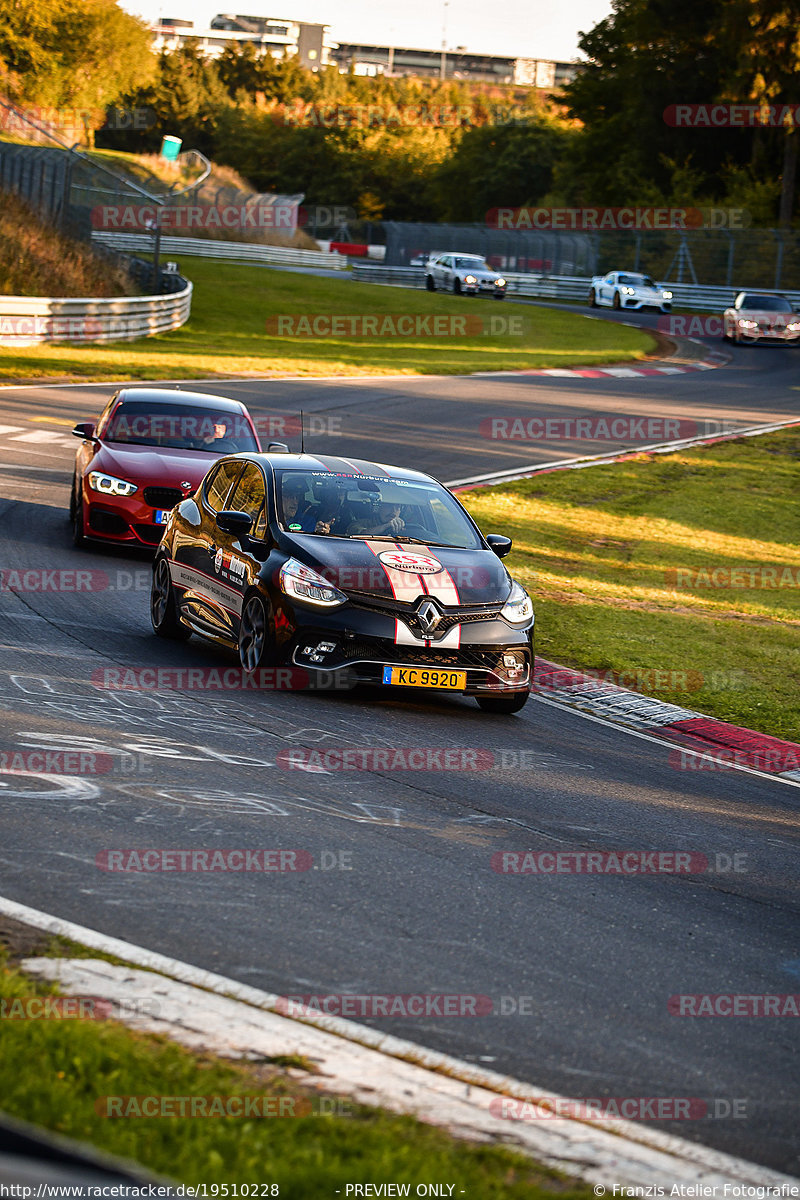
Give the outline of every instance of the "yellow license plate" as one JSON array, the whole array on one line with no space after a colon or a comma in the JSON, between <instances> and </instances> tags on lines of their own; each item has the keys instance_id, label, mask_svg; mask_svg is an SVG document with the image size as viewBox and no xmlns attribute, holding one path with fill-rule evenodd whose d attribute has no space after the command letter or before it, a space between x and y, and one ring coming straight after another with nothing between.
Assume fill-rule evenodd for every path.
<instances>
[{"instance_id":1,"label":"yellow license plate","mask_svg":"<svg viewBox=\"0 0 800 1200\"><path fill-rule=\"evenodd\" d=\"M464 690L466 686L466 672L421 667L407 668L385 666L383 670L383 684L387 684L411 687L417 687L456 690Z\"/></svg>"}]
</instances>

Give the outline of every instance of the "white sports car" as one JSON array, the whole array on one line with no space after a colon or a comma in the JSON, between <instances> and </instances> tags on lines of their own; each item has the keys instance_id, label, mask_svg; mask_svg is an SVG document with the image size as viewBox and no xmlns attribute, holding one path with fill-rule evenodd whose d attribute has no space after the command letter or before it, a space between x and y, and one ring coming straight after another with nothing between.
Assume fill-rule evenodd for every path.
<instances>
[{"instance_id":1,"label":"white sports car","mask_svg":"<svg viewBox=\"0 0 800 1200\"><path fill-rule=\"evenodd\" d=\"M736 344L761 340L795 342L800 338L800 314L795 312L790 301L783 295L740 292L736 297L733 306L725 310L723 317L723 338Z\"/></svg>"},{"instance_id":2,"label":"white sports car","mask_svg":"<svg viewBox=\"0 0 800 1200\"><path fill-rule=\"evenodd\" d=\"M607 306L617 309L639 310L646 308L655 308L665 313L671 311L672 299L672 292L655 283L649 276L637 273L613 271L603 276L596 276L592 279L589 300L590 307Z\"/></svg>"},{"instance_id":3,"label":"white sports car","mask_svg":"<svg viewBox=\"0 0 800 1200\"><path fill-rule=\"evenodd\" d=\"M507 283L504 277L493 270L484 259L476 255L453 253L442 253L430 256L426 268L426 287L430 292L441 288L452 291L457 294L491 295L498 299L505 298Z\"/></svg>"}]
</instances>

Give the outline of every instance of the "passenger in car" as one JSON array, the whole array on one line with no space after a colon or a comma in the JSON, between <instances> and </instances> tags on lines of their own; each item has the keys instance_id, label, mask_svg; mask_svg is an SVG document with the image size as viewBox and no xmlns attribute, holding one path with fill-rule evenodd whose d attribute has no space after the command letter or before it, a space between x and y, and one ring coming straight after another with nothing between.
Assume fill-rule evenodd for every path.
<instances>
[{"instance_id":1,"label":"passenger in car","mask_svg":"<svg viewBox=\"0 0 800 1200\"><path fill-rule=\"evenodd\" d=\"M348 527L352 522L352 515L345 504L346 493L345 489L335 484L325 484L320 490L318 503L309 506L300 519L303 531L344 537L349 531Z\"/></svg>"},{"instance_id":2,"label":"passenger in car","mask_svg":"<svg viewBox=\"0 0 800 1200\"><path fill-rule=\"evenodd\" d=\"M347 531L351 534L362 534L379 535L384 534L388 536L397 535L401 533L405 527L405 522L401 514L403 506L399 503L383 502L377 505L375 517L372 521L355 521Z\"/></svg>"}]
</instances>

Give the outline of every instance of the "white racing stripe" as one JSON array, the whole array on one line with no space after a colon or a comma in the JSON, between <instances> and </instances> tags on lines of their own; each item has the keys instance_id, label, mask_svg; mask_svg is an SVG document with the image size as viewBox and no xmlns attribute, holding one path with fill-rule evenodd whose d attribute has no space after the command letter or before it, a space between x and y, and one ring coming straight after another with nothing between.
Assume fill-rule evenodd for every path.
<instances>
[{"instance_id":1,"label":"white racing stripe","mask_svg":"<svg viewBox=\"0 0 800 1200\"><path fill-rule=\"evenodd\" d=\"M457 607L460 603L460 597L452 577L446 567L442 563L442 570L434 575L425 575L421 577L423 585L431 596L435 596L445 607ZM427 547L420 547L420 551L434 558L434 552Z\"/></svg>"},{"instance_id":2,"label":"white racing stripe","mask_svg":"<svg viewBox=\"0 0 800 1200\"><path fill-rule=\"evenodd\" d=\"M442 649L456 649L460 647L461 624L447 631L443 638L435 641L418 637L400 618L395 619L395 644L400 645L408 645L427 648Z\"/></svg>"},{"instance_id":3,"label":"white racing stripe","mask_svg":"<svg viewBox=\"0 0 800 1200\"><path fill-rule=\"evenodd\" d=\"M387 577L395 599L402 602L411 603L419 597L426 594L420 580L420 576L412 572L394 569L381 560L381 553L398 552L398 546L392 541L381 542L367 541L367 545L379 562Z\"/></svg>"}]
</instances>

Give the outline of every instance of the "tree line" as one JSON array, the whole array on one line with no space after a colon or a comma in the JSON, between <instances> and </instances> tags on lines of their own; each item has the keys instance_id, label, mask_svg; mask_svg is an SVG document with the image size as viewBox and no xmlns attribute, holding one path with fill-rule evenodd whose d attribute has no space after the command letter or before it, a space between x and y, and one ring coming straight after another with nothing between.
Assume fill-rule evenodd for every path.
<instances>
[{"instance_id":1,"label":"tree line","mask_svg":"<svg viewBox=\"0 0 800 1200\"><path fill-rule=\"evenodd\" d=\"M257 191L305 194L307 204L349 206L363 219L482 222L491 208L534 206L726 206L746 209L755 225L768 227L792 222L798 134L792 104L800 67L800 32L794 0L615 0L609 16L579 38L584 60L575 80L555 96L532 89L461 81L343 75L334 67L308 71L295 59L260 56L251 44L227 48L218 60L207 60L192 41L173 53L153 54L148 30L111 0L0 0L0 90L21 103L146 109L153 115L148 128L101 128L96 134L97 145L137 152L156 152L165 132L247 177ZM765 124L760 117L725 125L726 105L773 113ZM704 107L716 106L714 122L701 123Z\"/></svg>"}]
</instances>

